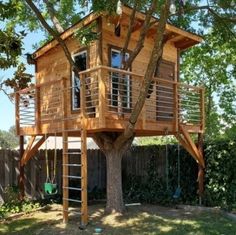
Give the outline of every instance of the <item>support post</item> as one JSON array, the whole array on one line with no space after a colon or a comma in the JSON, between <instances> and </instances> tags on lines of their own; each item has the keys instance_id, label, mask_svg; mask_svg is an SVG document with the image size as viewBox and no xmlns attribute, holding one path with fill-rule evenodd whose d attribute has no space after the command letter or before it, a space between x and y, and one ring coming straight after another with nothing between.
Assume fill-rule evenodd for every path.
<instances>
[{"instance_id":1,"label":"support post","mask_svg":"<svg viewBox=\"0 0 236 235\"><path fill-rule=\"evenodd\" d=\"M104 79L104 73L103 68L100 68L99 70L98 77L98 81L99 103L98 109L99 111L99 127L101 128L105 127L105 118L106 98L105 100L106 93L106 89Z\"/></svg>"},{"instance_id":2,"label":"support post","mask_svg":"<svg viewBox=\"0 0 236 235\"><path fill-rule=\"evenodd\" d=\"M62 101L63 121L62 120L63 135L63 175L62 173L63 176L63 222L66 223L68 222L68 209L69 203L67 199L69 198L69 194L68 189L69 181L67 177L64 177L65 176L67 176L69 172L68 171L68 134L66 130L67 130L67 94L68 90L67 89L67 83L66 78L63 78L62 81L62 90L63 88L62 97Z\"/></svg>"},{"instance_id":3,"label":"support post","mask_svg":"<svg viewBox=\"0 0 236 235\"><path fill-rule=\"evenodd\" d=\"M178 91L178 84L176 81L173 85L174 95L173 93L174 97L174 106L173 104L174 108L173 106L174 112L174 131L177 132L178 132L179 120L179 106Z\"/></svg>"},{"instance_id":4,"label":"support post","mask_svg":"<svg viewBox=\"0 0 236 235\"><path fill-rule=\"evenodd\" d=\"M15 94L15 113L16 117L15 121L16 129L16 135L19 135L20 133L20 114L19 110L20 100L20 95L17 91Z\"/></svg>"},{"instance_id":5,"label":"support post","mask_svg":"<svg viewBox=\"0 0 236 235\"><path fill-rule=\"evenodd\" d=\"M202 202L202 198L204 194L204 177L205 173L203 167L200 165L198 165L198 186L199 202L200 206ZM200 133L198 135L198 151L201 152L202 156L204 156L203 151L203 135L204 134Z\"/></svg>"},{"instance_id":6,"label":"support post","mask_svg":"<svg viewBox=\"0 0 236 235\"><path fill-rule=\"evenodd\" d=\"M203 87L200 91L200 104L201 120L201 129L204 133L205 125L205 91Z\"/></svg>"},{"instance_id":7,"label":"support post","mask_svg":"<svg viewBox=\"0 0 236 235\"><path fill-rule=\"evenodd\" d=\"M36 131L38 135L41 131L41 115L40 100L40 87L37 87L35 88L36 90L35 98L36 110L35 118L36 122Z\"/></svg>"},{"instance_id":8,"label":"support post","mask_svg":"<svg viewBox=\"0 0 236 235\"><path fill-rule=\"evenodd\" d=\"M82 165L81 178L82 189L81 194L82 203L81 210L82 216L81 220L81 224L82 226L86 226L88 222L88 215L87 196L87 145L87 140L86 142L87 136L86 130L83 126L81 132L81 161Z\"/></svg>"},{"instance_id":9,"label":"support post","mask_svg":"<svg viewBox=\"0 0 236 235\"><path fill-rule=\"evenodd\" d=\"M85 104L85 83L83 79L81 79L81 128L81 163L82 167L81 172L81 184L82 188L81 193L81 202L82 200L81 211L82 215L81 220L81 226L86 226L88 222L88 215L87 196L87 140L86 123Z\"/></svg>"},{"instance_id":10,"label":"support post","mask_svg":"<svg viewBox=\"0 0 236 235\"><path fill-rule=\"evenodd\" d=\"M20 162L22 162L22 160L24 153L24 136L20 136L19 141L20 150L19 153L20 157L19 166L19 174L18 183L20 195L19 196L20 200L23 200L25 195L24 178L24 165Z\"/></svg>"}]
</instances>

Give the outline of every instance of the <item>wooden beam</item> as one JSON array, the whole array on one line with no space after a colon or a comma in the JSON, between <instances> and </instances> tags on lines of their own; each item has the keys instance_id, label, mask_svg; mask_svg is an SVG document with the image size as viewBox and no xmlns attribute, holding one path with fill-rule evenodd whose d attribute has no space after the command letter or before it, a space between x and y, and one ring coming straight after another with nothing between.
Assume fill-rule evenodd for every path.
<instances>
[{"instance_id":1,"label":"wooden beam","mask_svg":"<svg viewBox=\"0 0 236 235\"><path fill-rule=\"evenodd\" d=\"M69 196L69 192L68 188L69 184L69 181L67 177L63 177L63 221L64 223L68 223L68 210L69 202L68 200ZM68 164L68 134L65 130L63 133L63 176L65 176L69 175Z\"/></svg>"},{"instance_id":2,"label":"wooden beam","mask_svg":"<svg viewBox=\"0 0 236 235\"><path fill-rule=\"evenodd\" d=\"M59 36L64 40L67 39L69 36L73 35L75 31L81 28L86 26L98 18L101 14L91 13L80 21L68 29ZM36 59L44 54L51 49L58 45L58 44L57 40L53 39L53 40L40 48L33 54L34 59Z\"/></svg>"},{"instance_id":3,"label":"wooden beam","mask_svg":"<svg viewBox=\"0 0 236 235\"><path fill-rule=\"evenodd\" d=\"M86 226L88 223L88 209L87 190L87 133L85 128L84 127L84 123L81 132L81 161L82 165L81 174L81 181L82 187L81 196L82 202L81 211L82 215L81 220L81 224L82 226ZM86 120L82 120L83 123Z\"/></svg>"},{"instance_id":4,"label":"wooden beam","mask_svg":"<svg viewBox=\"0 0 236 235\"><path fill-rule=\"evenodd\" d=\"M201 166L201 167L205 168L205 163L202 155L199 151L197 147L193 141L192 140L190 135L189 134L181 124L179 127L179 128L181 132L185 138L186 142L192 150L192 151L198 160L198 161Z\"/></svg>"},{"instance_id":5,"label":"wooden beam","mask_svg":"<svg viewBox=\"0 0 236 235\"><path fill-rule=\"evenodd\" d=\"M105 74L103 69L102 68L99 70L98 77L99 95L98 94L99 98L98 104L99 104L98 108L99 118L99 128L105 128L105 119L107 103L106 102L106 87L104 79L105 79Z\"/></svg>"},{"instance_id":6,"label":"wooden beam","mask_svg":"<svg viewBox=\"0 0 236 235\"><path fill-rule=\"evenodd\" d=\"M176 47L177 48L178 48L182 50L184 50L198 43L189 39L184 39L186 40L176 42L174 43Z\"/></svg>"},{"instance_id":7,"label":"wooden beam","mask_svg":"<svg viewBox=\"0 0 236 235\"><path fill-rule=\"evenodd\" d=\"M142 19L142 21L140 20L136 20L134 23L133 27L132 28L132 33L136 32L137 31L141 28L144 22Z\"/></svg>"},{"instance_id":8,"label":"wooden beam","mask_svg":"<svg viewBox=\"0 0 236 235\"><path fill-rule=\"evenodd\" d=\"M19 170L20 174L19 175L18 182L20 193L19 197L21 201L22 200L23 200L25 195L24 178L24 165L21 164L21 160L24 154L24 136L20 136L19 140L20 152L19 150L20 159Z\"/></svg>"},{"instance_id":9,"label":"wooden beam","mask_svg":"<svg viewBox=\"0 0 236 235\"><path fill-rule=\"evenodd\" d=\"M23 158L21 163L22 165L26 165L27 162L35 155L39 148L46 140L45 136L42 136L38 141L32 148L32 145L30 150L29 148L27 155Z\"/></svg>"},{"instance_id":10,"label":"wooden beam","mask_svg":"<svg viewBox=\"0 0 236 235\"><path fill-rule=\"evenodd\" d=\"M21 160L21 165L25 165L25 164L27 161L28 156L31 149L33 145L34 141L36 137L37 136L31 136L30 140L26 148L26 150L25 150Z\"/></svg>"},{"instance_id":11,"label":"wooden beam","mask_svg":"<svg viewBox=\"0 0 236 235\"><path fill-rule=\"evenodd\" d=\"M203 87L200 91L200 104L201 120L201 129L204 133L205 127L205 90Z\"/></svg>"},{"instance_id":12,"label":"wooden beam","mask_svg":"<svg viewBox=\"0 0 236 235\"><path fill-rule=\"evenodd\" d=\"M198 191L200 198L201 199L203 197L204 191L204 172L205 174L203 167L200 165L199 164L198 171ZM201 154L203 157L203 134L201 133L199 134L198 135L198 150ZM200 199L200 202L201 204L201 200ZM204 157L203 158L204 160Z\"/></svg>"},{"instance_id":13,"label":"wooden beam","mask_svg":"<svg viewBox=\"0 0 236 235\"><path fill-rule=\"evenodd\" d=\"M19 109L20 101L20 95L19 93L15 93L15 112L16 120L15 118L16 131L16 135L19 135L20 133L20 113Z\"/></svg>"},{"instance_id":14,"label":"wooden beam","mask_svg":"<svg viewBox=\"0 0 236 235\"><path fill-rule=\"evenodd\" d=\"M68 133L66 130L68 129L67 116L68 118L67 103L67 95L68 91L67 82L66 78L63 78L62 81L62 87L64 88L62 96L62 105L63 119L64 119L62 123L63 139L63 160L62 158L63 164L63 176L65 176L69 175L68 164ZM69 194L68 188L69 184L69 180L67 177L63 177L63 222L66 223L68 222L68 212L69 200L68 202Z\"/></svg>"},{"instance_id":15,"label":"wooden beam","mask_svg":"<svg viewBox=\"0 0 236 235\"><path fill-rule=\"evenodd\" d=\"M167 30L184 36L185 37L192 39L194 42L195 40L197 44L198 43L202 42L202 37L199 36L195 34L188 32L170 24L166 24L166 28ZM123 14L130 15L132 11L132 8L125 6L123 6L122 11L123 9ZM138 19L145 20L146 15L144 13L140 12L136 12L136 18ZM152 23L153 21L157 21L158 23L158 19L154 17L152 19Z\"/></svg>"},{"instance_id":16,"label":"wooden beam","mask_svg":"<svg viewBox=\"0 0 236 235\"><path fill-rule=\"evenodd\" d=\"M199 161L195 154L188 144L185 140L180 134L177 134L175 135L177 139L178 139L180 143L189 153L196 161L198 164L199 162Z\"/></svg>"},{"instance_id":17,"label":"wooden beam","mask_svg":"<svg viewBox=\"0 0 236 235\"><path fill-rule=\"evenodd\" d=\"M41 131L41 114L40 99L40 87L37 87L35 88L36 90L35 98L36 106L35 121L36 125L36 129L37 133L40 133Z\"/></svg>"},{"instance_id":18,"label":"wooden beam","mask_svg":"<svg viewBox=\"0 0 236 235\"><path fill-rule=\"evenodd\" d=\"M81 220L81 224L82 226L86 226L88 222L88 215L87 188L87 134L86 127L87 125L86 120L86 116L85 107L86 109L85 102L85 96L86 92L85 87L85 81L82 77L81 82L81 108L81 127L82 125L81 132L81 178L82 189L81 194L82 203L81 210L82 215Z\"/></svg>"}]
</instances>

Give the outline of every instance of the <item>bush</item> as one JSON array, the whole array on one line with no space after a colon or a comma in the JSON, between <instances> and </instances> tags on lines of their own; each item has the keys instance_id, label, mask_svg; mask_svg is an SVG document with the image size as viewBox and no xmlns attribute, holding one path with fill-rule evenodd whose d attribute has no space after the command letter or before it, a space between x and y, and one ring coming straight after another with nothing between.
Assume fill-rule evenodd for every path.
<instances>
[{"instance_id":1,"label":"bush","mask_svg":"<svg viewBox=\"0 0 236 235\"><path fill-rule=\"evenodd\" d=\"M1 219L12 214L18 213L21 212L29 212L40 207L40 203L39 202L35 202L28 200L20 201L18 198L18 188L14 186L12 187L9 186L5 188L4 193L6 199L4 203L0 207L0 219Z\"/></svg>"},{"instance_id":2,"label":"bush","mask_svg":"<svg viewBox=\"0 0 236 235\"><path fill-rule=\"evenodd\" d=\"M213 206L220 206L226 209L232 209L236 203L236 170L235 172L236 166L236 141L226 139L224 140L218 140L213 142L209 142L206 146L205 150L206 162L206 194L205 201L206 205Z\"/></svg>"},{"instance_id":3,"label":"bush","mask_svg":"<svg viewBox=\"0 0 236 235\"><path fill-rule=\"evenodd\" d=\"M206 163L205 192L203 203L207 206L219 206L228 210L236 210L236 140L223 139L206 143L204 148ZM169 192L166 188L166 178L159 176L157 171L154 166L153 161L156 156L151 159L146 170L147 174L145 177L141 177L132 175L124 177L127 179L123 182L124 190L124 197L127 202L141 202L165 204L169 204L173 202L172 196L174 193L177 186L178 167L177 162L177 145L169 145L168 163L169 175ZM196 205L198 202L198 197L197 192L198 186L197 181L198 167L195 161L185 150L181 148L180 153L180 184L182 191L180 201L182 203ZM159 146L148 146L148 151L151 152L150 148L158 154L160 150ZM138 150L133 149L134 154Z\"/></svg>"}]
</instances>

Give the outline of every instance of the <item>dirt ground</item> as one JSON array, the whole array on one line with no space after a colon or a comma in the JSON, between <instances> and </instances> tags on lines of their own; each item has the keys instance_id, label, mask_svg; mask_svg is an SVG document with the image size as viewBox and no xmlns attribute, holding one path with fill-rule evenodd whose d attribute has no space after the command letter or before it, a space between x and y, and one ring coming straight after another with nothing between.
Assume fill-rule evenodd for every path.
<instances>
[{"instance_id":1,"label":"dirt ground","mask_svg":"<svg viewBox=\"0 0 236 235\"><path fill-rule=\"evenodd\" d=\"M236 235L236 227L235 222L225 217L218 213L205 213L195 210L178 209L158 206L154 205L145 205L129 207L124 215L117 214L109 215L104 215L104 205L94 205L89 207L89 212L90 216L89 220L89 224L85 230L81 231L79 228L79 217L72 213L68 224L62 224L62 209L61 205L53 204L47 208L39 211L21 216L17 218L5 221L0 224L0 234L14 234L25 235L29 234L46 235L69 234L67 235L82 234L95 234L95 228L101 228L102 230L101 234L119 234L123 235L136 234L146 234L150 235L159 234L180 234L206 235L211 234L218 235ZM76 211L76 208L72 210Z\"/></svg>"}]
</instances>

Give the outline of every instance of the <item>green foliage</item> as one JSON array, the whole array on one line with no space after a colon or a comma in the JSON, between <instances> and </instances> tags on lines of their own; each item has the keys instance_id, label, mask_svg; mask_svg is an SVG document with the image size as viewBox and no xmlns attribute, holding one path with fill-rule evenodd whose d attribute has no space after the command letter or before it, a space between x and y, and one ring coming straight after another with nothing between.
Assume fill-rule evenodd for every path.
<instances>
[{"instance_id":1,"label":"green foliage","mask_svg":"<svg viewBox=\"0 0 236 235\"><path fill-rule=\"evenodd\" d=\"M206 170L205 193L203 203L207 206L219 206L230 210L236 208L236 140L234 139L225 138L208 142L205 147ZM158 157L161 147L159 146L149 146L145 147L149 154L153 154L146 170L145 168L146 175L141 177L132 175L125 177L124 186L124 197L127 202L139 202L164 204L169 204L173 203L172 197L178 185L177 179L178 175L177 150L177 145L168 145L168 171L169 175L168 180L169 186L169 190L167 190L166 183L166 175L163 176L159 175L154 163ZM182 147L180 150L180 186L182 190L181 197L179 201L181 203L197 205L198 201L197 189L198 189L197 179L198 169L196 162ZM140 151L139 148L145 148L143 147L133 147L133 153ZM165 167L164 163L161 167Z\"/></svg>"},{"instance_id":2,"label":"green foliage","mask_svg":"<svg viewBox=\"0 0 236 235\"><path fill-rule=\"evenodd\" d=\"M127 202L141 202L166 205L176 203L173 199L173 195L175 191L178 186L178 165L177 160L178 152L177 145L168 145L168 190L167 187L167 181L166 175L159 175L156 166L157 165L153 163L156 161L164 146L158 146L136 147L132 148L134 153L140 151L139 148L145 148L148 153L152 155L149 163L147 169L145 169L146 175L141 177L132 175L124 177L127 179L123 182L124 188L124 197ZM186 203L196 204L197 200L197 185L196 181L197 171L197 165L191 156L182 149L180 149L180 184L182 191L181 197L179 202ZM160 167L165 167L165 162L164 164Z\"/></svg>"},{"instance_id":3,"label":"green foliage","mask_svg":"<svg viewBox=\"0 0 236 235\"><path fill-rule=\"evenodd\" d=\"M232 37L226 40L222 40L219 36L217 32L212 31L205 38L204 42L200 46L194 47L187 51L183 56L182 74L184 75L183 80L194 85L203 85L206 89L206 107L207 133L208 137L213 138L218 135L221 129L234 124L236 119L236 86L235 82L236 58L235 56L236 52L236 39Z\"/></svg>"},{"instance_id":4,"label":"green foliage","mask_svg":"<svg viewBox=\"0 0 236 235\"><path fill-rule=\"evenodd\" d=\"M40 207L40 203L36 202L28 201L30 200L19 201L18 196L19 195L18 188L14 186L12 187L9 186L5 188L4 193L4 197L6 198L5 203L0 206L0 219L1 219L12 214L18 213L21 212L29 212Z\"/></svg>"},{"instance_id":5,"label":"green foliage","mask_svg":"<svg viewBox=\"0 0 236 235\"><path fill-rule=\"evenodd\" d=\"M10 131L6 131L0 130L0 148L5 149L13 149L17 147L19 143L18 137L16 137L16 133L12 131L13 129L13 127L12 127L8 130Z\"/></svg>"},{"instance_id":6,"label":"green foliage","mask_svg":"<svg viewBox=\"0 0 236 235\"><path fill-rule=\"evenodd\" d=\"M225 208L231 209L234 204L235 206L236 200L236 174L235 170L236 164L236 140L224 139L226 140L218 140L213 142L209 142L206 147L205 151L207 167L206 174L206 204L212 206L217 206L215 205L221 206Z\"/></svg>"},{"instance_id":7,"label":"green foliage","mask_svg":"<svg viewBox=\"0 0 236 235\"><path fill-rule=\"evenodd\" d=\"M14 74L13 78L9 78L4 81L4 85L13 89L16 91L23 89L27 87L31 84L31 81L33 77L31 74L26 73L26 68L24 64L22 62L17 68L16 72Z\"/></svg>"},{"instance_id":8,"label":"green foliage","mask_svg":"<svg viewBox=\"0 0 236 235\"><path fill-rule=\"evenodd\" d=\"M137 140L137 145L139 146L156 145L161 145L177 143L177 141L175 137L171 136L165 136L159 137L161 136L157 136L153 137L139 137Z\"/></svg>"},{"instance_id":9,"label":"green foliage","mask_svg":"<svg viewBox=\"0 0 236 235\"><path fill-rule=\"evenodd\" d=\"M82 45L88 46L93 41L98 39L98 33L96 32L97 24L95 23L93 23L89 25L89 26L78 29L75 33L74 36L80 43Z\"/></svg>"}]
</instances>

